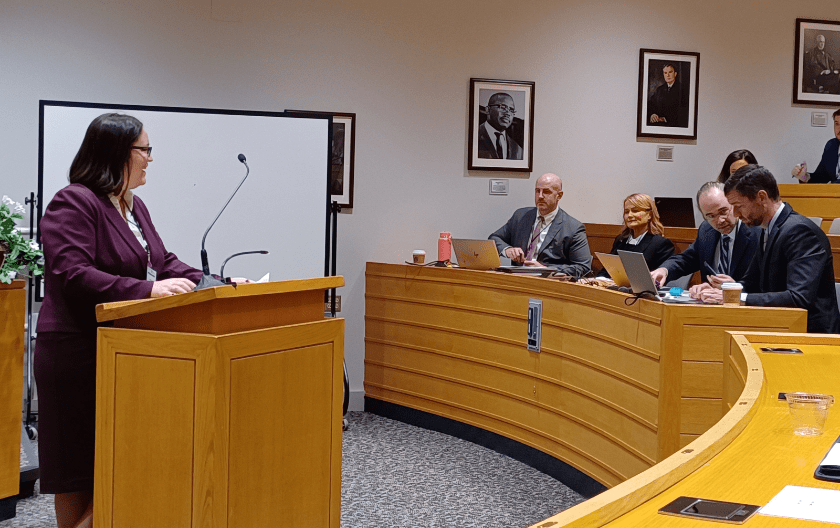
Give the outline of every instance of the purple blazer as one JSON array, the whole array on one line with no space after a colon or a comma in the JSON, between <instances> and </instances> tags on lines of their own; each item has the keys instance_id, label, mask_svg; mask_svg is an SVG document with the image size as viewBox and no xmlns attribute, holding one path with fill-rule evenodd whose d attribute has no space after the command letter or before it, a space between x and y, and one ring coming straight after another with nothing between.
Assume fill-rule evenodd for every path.
<instances>
[{"instance_id":1,"label":"purple blazer","mask_svg":"<svg viewBox=\"0 0 840 528\"><path fill-rule=\"evenodd\" d=\"M39 226L45 258L45 296L39 314L37 332L51 332L92 333L96 330L95 305L102 303L146 298L150 297L153 282L146 280L147 254L118 211L107 196L98 196L82 184L71 184L58 192L48 206ZM179 277L184 277L198 283L203 273L183 263L173 253L167 252L151 221L148 211L142 201L135 195L133 199L133 212L150 247L152 266L157 273L157 280Z\"/></svg>"}]
</instances>

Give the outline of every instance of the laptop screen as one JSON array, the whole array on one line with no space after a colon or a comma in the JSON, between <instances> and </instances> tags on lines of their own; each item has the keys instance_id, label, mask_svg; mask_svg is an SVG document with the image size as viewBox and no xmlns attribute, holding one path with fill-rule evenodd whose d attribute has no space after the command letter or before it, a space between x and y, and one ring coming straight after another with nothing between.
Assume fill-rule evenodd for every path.
<instances>
[{"instance_id":1,"label":"laptop screen","mask_svg":"<svg viewBox=\"0 0 840 528\"><path fill-rule=\"evenodd\" d=\"M663 226L680 227L696 227L693 202L692 198L676 197L656 197L654 200Z\"/></svg>"}]
</instances>

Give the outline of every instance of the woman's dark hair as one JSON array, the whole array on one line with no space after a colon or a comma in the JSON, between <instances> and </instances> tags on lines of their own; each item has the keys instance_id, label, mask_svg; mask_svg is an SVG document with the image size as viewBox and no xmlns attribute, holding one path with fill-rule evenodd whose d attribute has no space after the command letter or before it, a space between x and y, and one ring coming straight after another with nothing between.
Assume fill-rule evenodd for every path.
<instances>
[{"instance_id":1,"label":"woman's dark hair","mask_svg":"<svg viewBox=\"0 0 840 528\"><path fill-rule=\"evenodd\" d=\"M139 120L131 116L121 114L111 113L101 115L92 121L87 130L82 143L70 167L69 176L70 183L78 183L87 187L98 195L116 194L121 195L124 182L124 174L131 155L131 148L142 132L143 126Z\"/></svg>"},{"instance_id":2,"label":"woman's dark hair","mask_svg":"<svg viewBox=\"0 0 840 528\"><path fill-rule=\"evenodd\" d=\"M754 201L759 191L764 190L767 194L768 198L774 202L780 200L780 195L777 182L774 176L765 167L756 165L747 165L738 169L724 185L724 193L727 195L734 191L736 191L751 201Z\"/></svg>"},{"instance_id":3,"label":"woman's dark hair","mask_svg":"<svg viewBox=\"0 0 840 528\"><path fill-rule=\"evenodd\" d=\"M739 160L743 160L750 164L755 165L758 163L756 157L748 149L741 149L731 152L726 158L717 180L717 181L724 184L730 176L730 166L735 162Z\"/></svg>"}]
</instances>

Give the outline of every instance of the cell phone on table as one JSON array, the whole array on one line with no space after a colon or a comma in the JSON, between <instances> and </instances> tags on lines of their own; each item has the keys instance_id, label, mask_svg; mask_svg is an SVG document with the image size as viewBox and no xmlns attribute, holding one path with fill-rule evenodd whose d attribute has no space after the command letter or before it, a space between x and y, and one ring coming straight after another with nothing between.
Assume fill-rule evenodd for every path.
<instances>
[{"instance_id":1,"label":"cell phone on table","mask_svg":"<svg viewBox=\"0 0 840 528\"><path fill-rule=\"evenodd\" d=\"M734 502L717 501L693 497L681 496L659 510L661 514L709 520L734 524L742 524L758 510L760 506Z\"/></svg>"},{"instance_id":2,"label":"cell phone on table","mask_svg":"<svg viewBox=\"0 0 840 528\"><path fill-rule=\"evenodd\" d=\"M802 350L798 348L769 347L762 347L759 349L763 352L771 353L794 354L803 354Z\"/></svg>"}]
</instances>

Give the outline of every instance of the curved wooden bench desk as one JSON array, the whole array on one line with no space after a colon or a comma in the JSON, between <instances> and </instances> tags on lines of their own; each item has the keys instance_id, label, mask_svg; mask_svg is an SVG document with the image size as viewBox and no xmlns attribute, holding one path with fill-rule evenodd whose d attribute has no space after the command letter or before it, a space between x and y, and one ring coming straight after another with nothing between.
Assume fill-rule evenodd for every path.
<instances>
[{"instance_id":1,"label":"curved wooden bench desk","mask_svg":"<svg viewBox=\"0 0 840 528\"><path fill-rule=\"evenodd\" d=\"M679 496L692 496L715 500L765 505L787 485L840 490L840 484L817 480L813 476L814 470L840 433L840 413L837 408L830 410L824 434L817 437L798 437L793 435L786 402L778 400L778 392L817 392L838 395L840 388L837 372L840 367L840 336L759 333L732 334L725 379L727 402L733 406L722 420L689 446L648 470L590 500L534 525L542 528L614 526L700 526L701 521L658 515L658 510ZM758 514L748 521L749 526L830 526L823 523L765 516ZM760 347L797 347L803 350L803 355L772 354L761 352Z\"/></svg>"},{"instance_id":2,"label":"curved wooden bench desk","mask_svg":"<svg viewBox=\"0 0 840 528\"><path fill-rule=\"evenodd\" d=\"M426 412L496 433L555 457L607 487L613 487L654 466L711 428L724 414L723 366L729 340L725 330L805 332L805 310L668 304L644 300L628 306L626 294L551 279L455 269L368 263L366 273L366 332L365 397ZM543 300L542 353L529 352L525 346L529 297Z\"/></svg>"}]
</instances>

